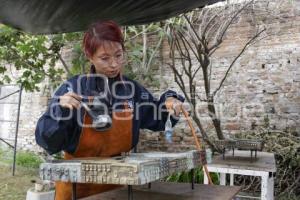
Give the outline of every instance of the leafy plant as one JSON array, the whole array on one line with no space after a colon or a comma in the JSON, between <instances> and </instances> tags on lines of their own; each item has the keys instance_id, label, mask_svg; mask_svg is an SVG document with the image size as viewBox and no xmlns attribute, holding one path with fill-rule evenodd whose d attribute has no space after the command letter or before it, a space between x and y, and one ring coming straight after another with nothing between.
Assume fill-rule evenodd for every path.
<instances>
[{"instance_id":1,"label":"leafy plant","mask_svg":"<svg viewBox=\"0 0 300 200\"><path fill-rule=\"evenodd\" d=\"M16 164L20 166L32 168L38 168L41 163L42 163L42 159L37 156L36 154L29 152L27 152L21 151L17 153L17 155Z\"/></svg>"},{"instance_id":2,"label":"leafy plant","mask_svg":"<svg viewBox=\"0 0 300 200\"><path fill-rule=\"evenodd\" d=\"M162 43L164 36L163 29L159 23L152 23L148 25L138 26L132 26L126 27L124 32L125 38L125 46L127 50L127 64L124 69L124 73L130 78L136 80L144 85L159 88L159 81L155 77L155 70L160 63L158 59L155 59L158 53ZM154 35L158 40L154 45L150 43L151 37Z\"/></svg>"},{"instance_id":3,"label":"leafy plant","mask_svg":"<svg viewBox=\"0 0 300 200\"><path fill-rule=\"evenodd\" d=\"M27 34L3 25L0 28L0 84L9 83L13 82L21 85L28 91L39 91L39 84L47 78L56 87L66 76L72 76L72 66L68 66L62 57L61 52L63 47L73 41L78 42L80 41L81 33L73 33L53 35L33 35ZM63 65L63 68L56 67L57 61L61 61ZM75 69L78 66L74 65ZM73 58L77 60L77 57Z\"/></svg>"},{"instance_id":4,"label":"leafy plant","mask_svg":"<svg viewBox=\"0 0 300 200\"><path fill-rule=\"evenodd\" d=\"M266 142L264 151L271 152L275 153L276 166L277 170L275 180L275 192L276 196L280 199L299 199L300 193L300 184L299 186L300 178L300 138L296 136L290 132L286 132L274 130L271 130L268 126L268 121L265 117L265 128L261 128L257 131L241 133L236 135L237 138L257 139L258 138L262 139ZM256 192L258 183L256 182L260 180L247 180L250 178L244 177L240 177L234 180L240 183L244 183L249 184L248 190Z\"/></svg>"},{"instance_id":5,"label":"leafy plant","mask_svg":"<svg viewBox=\"0 0 300 200\"><path fill-rule=\"evenodd\" d=\"M166 178L165 181L170 182L181 182L185 183L192 182L192 172L190 171L186 172L185 170L184 172L176 173ZM195 183L203 184L204 178L204 174L202 168L198 168L194 169L194 179ZM214 184L219 184L219 178L217 174L215 173L210 173L210 175Z\"/></svg>"},{"instance_id":6,"label":"leafy plant","mask_svg":"<svg viewBox=\"0 0 300 200\"><path fill-rule=\"evenodd\" d=\"M41 158L37 155L31 152L25 151L18 151L17 153L16 160L16 164L19 166L30 168L38 168L41 163L43 162ZM13 153L12 149L1 149L0 147L0 162L2 162L8 164L12 164L13 160Z\"/></svg>"}]
</instances>

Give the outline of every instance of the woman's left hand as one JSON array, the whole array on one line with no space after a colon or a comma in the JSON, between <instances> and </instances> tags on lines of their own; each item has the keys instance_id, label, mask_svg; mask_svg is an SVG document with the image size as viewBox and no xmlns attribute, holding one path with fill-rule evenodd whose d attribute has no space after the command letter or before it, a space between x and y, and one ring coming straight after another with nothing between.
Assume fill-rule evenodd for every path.
<instances>
[{"instance_id":1,"label":"woman's left hand","mask_svg":"<svg viewBox=\"0 0 300 200\"><path fill-rule=\"evenodd\" d=\"M182 102L179 100L173 97L168 97L165 102L166 107L169 113L171 114L175 114L175 116L179 116L179 115L181 111Z\"/></svg>"}]
</instances>

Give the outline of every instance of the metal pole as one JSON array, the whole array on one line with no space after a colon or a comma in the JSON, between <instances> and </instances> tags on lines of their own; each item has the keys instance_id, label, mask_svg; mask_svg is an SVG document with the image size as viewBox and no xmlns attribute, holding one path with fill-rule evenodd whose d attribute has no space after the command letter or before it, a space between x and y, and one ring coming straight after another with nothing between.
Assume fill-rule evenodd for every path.
<instances>
[{"instance_id":1,"label":"metal pole","mask_svg":"<svg viewBox=\"0 0 300 200\"><path fill-rule=\"evenodd\" d=\"M128 200L133 200L133 194L132 185L128 185Z\"/></svg>"},{"instance_id":2,"label":"metal pole","mask_svg":"<svg viewBox=\"0 0 300 200\"><path fill-rule=\"evenodd\" d=\"M14 146L7 142L2 138L0 138L0 142L1 141L8 145L9 147L14 148Z\"/></svg>"},{"instance_id":3,"label":"metal pole","mask_svg":"<svg viewBox=\"0 0 300 200\"><path fill-rule=\"evenodd\" d=\"M72 200L77 200L77 187L76 189L77 184L76 183L72 183Z\"/></svg>"},{"instance_id":4,"label":"metal pole","mask_svg":"<svg viewBox=\"0 0 300 200\"><path fill-rule=\"evenodd\" d=\"M14 150L13 165L13 170L12 174L14 177L15 173L15 168L16 160L17 144L18 130L19 126L19 122L20 112L21 102L22 92L23 88L22 85L20 86L19 95L18 107L17 118L16 124L15 135Z\"/></svg>"},{"instance_id":5,"label":"metal pole","mask_svg":"<svg viewBox=\"0 0 300 200\"><path fill-rule=\"evenodd\" d=\"M191 189L194 190L195 178L195 173L194 169L191 169Z\"/></svg>"},{"instance_id":6,"label":"metal pole","mask_svg":"<svg viewBox=\"0 0 300 200\"><path fill-rule=\"evenodd\" d=\"M18 90L9 94L5 96L0 98L0 100L2 100L10 96L19 92L20 92L21 88L20 90Z\"/></svg>"}]
</instances>

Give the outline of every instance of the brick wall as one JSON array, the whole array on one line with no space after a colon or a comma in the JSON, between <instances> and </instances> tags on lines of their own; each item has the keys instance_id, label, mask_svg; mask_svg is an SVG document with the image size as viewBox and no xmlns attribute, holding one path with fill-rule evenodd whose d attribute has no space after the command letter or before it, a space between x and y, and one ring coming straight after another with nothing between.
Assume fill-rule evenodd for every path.
<instances>
[{"instance_id":1,"label":"brick wall","mask_svg":"<svg viewBox=\"0 0 300 200\"><path fill-rule=\"evenodd\" d=\"M256 10L256 19L259 24L264 24L267 28L266 32L269 36L250 47L236 63L232 69L223 87L216 97L216 109L222 123L222 129L225 134L233 134L246 131L256 130L266 124L267 118L271 128L275 130L289 130L300 135L300 68L300 1L287 1L257 1L254 5L254 10ZM224 41L212 58L213 71L212 76L212 89L216 88L232 60L240 51L255 29L253 25L253 13L243 12L240 17L226 33ZM189 148L193 145L189 131L185 122L180 122L174 132L174 144L167 144L164 139L163 133L142 132L139 150L144 151L157 148L160 145L162 150L173 150ZM161 90L168 88L177 88L168 66L164 65L161 70ZM208 117L205 103L199 108L202 110L201 119L205 129L210 133L215 132L209 117ZM201 97L204 91L202 77L198 75L197 89ZM164 62L168 62L168 47L165 41L163 48L162 54ZM157 142L153 145L148 140ZM264 10L273 11L270 13L264 12Z\"/></svg>"}]
</instances>

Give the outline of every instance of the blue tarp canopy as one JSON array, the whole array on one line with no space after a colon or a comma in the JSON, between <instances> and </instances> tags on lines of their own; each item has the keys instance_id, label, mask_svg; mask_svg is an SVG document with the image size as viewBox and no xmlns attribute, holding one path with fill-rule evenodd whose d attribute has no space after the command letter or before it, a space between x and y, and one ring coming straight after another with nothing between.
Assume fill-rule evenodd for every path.
<instances>
[{"instance_id":1,"label":"blue tarp canopy","mask_svg":"<svg viewBox=\"0 0 300 200\"><path fill-rule=\"evenodd\" d=\"M0 23L5 24L23 31L35 34L44 34L70 32L82 31L86 29L89 24L101 19L113 19L121 25L129 25L144 24L162 20L188 11L198 7L202 7L223 0L0 0Z\"/></svg>"}]
</instances>

